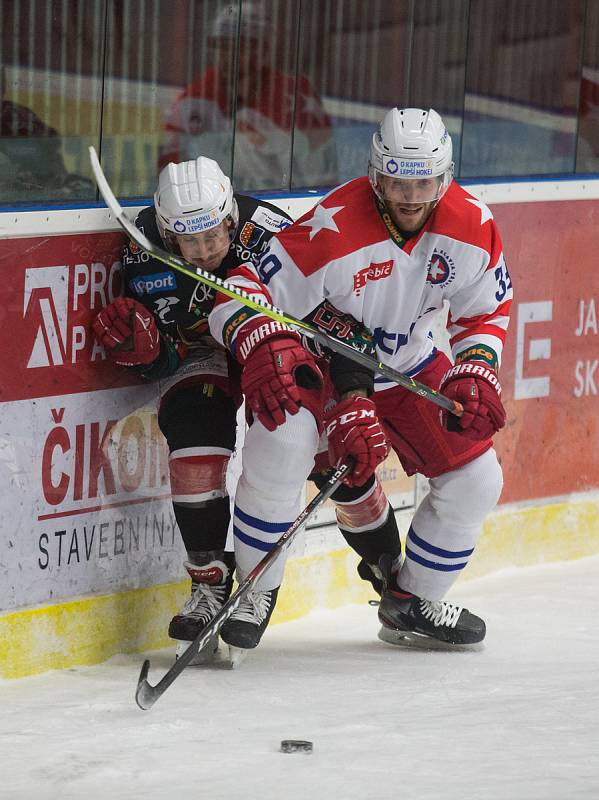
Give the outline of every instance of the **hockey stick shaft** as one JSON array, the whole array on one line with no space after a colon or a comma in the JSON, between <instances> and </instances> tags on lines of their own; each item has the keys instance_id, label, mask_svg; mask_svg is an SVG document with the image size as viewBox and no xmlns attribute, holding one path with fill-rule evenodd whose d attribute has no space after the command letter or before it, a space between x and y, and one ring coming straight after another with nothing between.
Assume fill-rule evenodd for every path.
<instances>
[{"instance_id":1,"label":"hockey stick shaft","mask_svg":"<svg viewBox=\"0 0 599 800\"><path fill-rule=\"evenodd\" d=\"M249 308L260 312L272 319L286 324L299 332L309 336L324 347L348 358L359 364L392 380L403 388L425 398L440 407L459 417L464 410L461 404L446 397L435 390L392 368L372 357L328 335L306 321L292 317L276 307L213 275L170 253L155 245L128 219L110 187L101 168L95 149L89 147L90 159L97 184L107 205L129 237L150 255L181 273L233 299L237 299Z\"/></svg>"},{"instance_id":2,"label":"hockey stick shaft","mask_svg":"<svg viewBox=\"0 0 599 800\"><path fill-rule=\"evenodd\" d=\"M149 710L197 654L220 630L261 576L292 543L296 535L314 511L331 496L351 469L350 463L344 463L333 472L324 486L277 541L260 562L256 565L214 617L198 634L185 651L156 685L151 685L147 679L151 661L145 660L142 666L135 695L136 702L142 710Z\"/></svg>"}]
</instances>

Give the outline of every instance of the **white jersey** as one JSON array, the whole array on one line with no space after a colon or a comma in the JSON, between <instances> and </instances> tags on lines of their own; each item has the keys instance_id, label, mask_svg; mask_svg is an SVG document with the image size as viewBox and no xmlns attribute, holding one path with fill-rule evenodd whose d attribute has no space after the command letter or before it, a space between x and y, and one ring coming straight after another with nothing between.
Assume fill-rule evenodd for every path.
<instances>
[{"instance_id":1,"label":"white jersey","mask_svg":"<svg viewBox=\"0 0 599 800\"><path fill-rule=\"evenodd\" d=\"M449 301L448 329L454 361L478 360L498 369L507 328L513 287L504 261L500 237L490 209L453 182L420 232L405 241L373 194L368 178L358 178L333 190L312 210L272 239L257 268L244 266L230 274L230 280L247 291L263 297L296 318L304 318L325 299L342 312L349 313L371 331L380 361L406 374L415 376L435 354L431 330L432 317ZM211 334L235 352L235 337L249 315L239 302L219 296L210 317ZM390 381L377 377L377 389L389 388Z\"/></svg>"}]
</instances>

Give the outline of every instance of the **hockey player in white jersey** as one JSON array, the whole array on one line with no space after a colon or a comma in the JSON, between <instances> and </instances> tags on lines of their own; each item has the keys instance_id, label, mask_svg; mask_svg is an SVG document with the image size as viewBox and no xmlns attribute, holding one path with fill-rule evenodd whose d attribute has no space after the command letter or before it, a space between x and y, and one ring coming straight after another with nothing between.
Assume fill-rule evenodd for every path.
<instances>
[{"instance_id":1,"label":"hockey player in white jersey","mask_svg":"<svg viewBox=\"0 0 599 800\"><path fill-rule=\"evenodd\" d=\"M486 625L477 615L443 600L473 552L487 514L495 505L502 489L502 473L492 446L492 436L506 424L498 373L513 292L497 227L489 209L453 182L452 140L435 110L390 109L372 139L368 176L350 181L329 193L316 207L271 240L256 269L244 265L230 276L239 287L265 298L296 317L307 317L325 297L333 306L364 324L372 333L378 359L463 404L464 413L458 418L382 377L323 368L321 389L306 389L297 378L296 363L306 367L306 353L297 334L257 313L252 315L236 301L218 295L210 319L211 331L243 364L242 386L255 418L246 438L234 517L238 571L247 574L298 511L302 484L314 468L321 430L328 436L328 458L331 466L351 457L356 463L346 487L336 495L338 523L346 539L363 559L358 570L380 590L381 637L392 642L412 637L428 644L463 645L482 641ZM409 475L420 473L429 478L430 492L415 511L402 558L395 522L375 471L391 446ZM446 302L449 306L448 329L453 361L435 348L430 330L432 318ZM262 590L275 593L285 568L280 560L261 581ZM256 607L254 647L264 629L266 616Z\"/></svg>"}]
</instances>

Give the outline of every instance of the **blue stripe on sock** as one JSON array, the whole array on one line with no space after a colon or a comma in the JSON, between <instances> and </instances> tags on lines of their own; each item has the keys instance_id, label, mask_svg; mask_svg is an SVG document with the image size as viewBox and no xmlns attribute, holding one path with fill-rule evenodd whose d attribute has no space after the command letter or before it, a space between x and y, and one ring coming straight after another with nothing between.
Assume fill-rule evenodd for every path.
<instances>
[{"instance_id":1,"label":"blue stripe on sock","mask_svg":"<svg viewBox=\"0 0 599 800\"><path fill-rule=\"evenodd\" d=\"M474 552L474 548L460 551L453 551L440 548L429 543L417 535L411 526L408 533L408 538L415 544L424 550L432 554L447 558L451 558L468 557Z\"/></svg>"},{"instance_id":2,"label":"blue stripe on sock","mask_svg":"<svg viewBox=\"0 0 599 800\"><path fill-rule=\"evenodd\" d=\"M456 571L463 569L468 563L464 562L456 564L443 564L427 560L406 547L406 556L415 562L423 566L434 570L443 572Z\"/></svg>"},{"instance_id":3,"label":"blue stripe on sock","mask_svg":"<svg viewBox=\"0 0 599 800\"><path fill-rule=\"evenodd\" d=\"M233 530L234 536L244 543L254 548L264 552L269 552L275 544L273 543L265 542L250 536L242 531L234 525Z\"/></svg>"},{"instance_id":4,"label":"blue stripe on sock","mask_svg":"<svg viewBox=\"0 0 599 800\"><path fill-rule=\"evenodd\" d=\"M250 515L244 512L236 505L234 508L234 516L238 517L239 520L250 526L267 533L284 533L290 526L292 522L270 523Z\"/></svg>"}]
</instances>

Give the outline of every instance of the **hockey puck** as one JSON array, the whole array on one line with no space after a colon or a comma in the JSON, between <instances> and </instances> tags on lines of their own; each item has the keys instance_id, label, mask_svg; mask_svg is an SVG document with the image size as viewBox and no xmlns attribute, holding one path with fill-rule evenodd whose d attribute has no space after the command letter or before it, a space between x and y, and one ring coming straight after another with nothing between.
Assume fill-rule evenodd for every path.
<instances>
[{"instance_id":1,"label":"hockey puck","mask_svg":"<svg viewBox=\"0 0 599 800\"><path fill-rule=\"evenodd\" d=\"M284 753L296 753L294 752L311 753L313 750L313 744L311 741L301 740L282 740L280 750Z\"/></svg>"}]
</instances>

